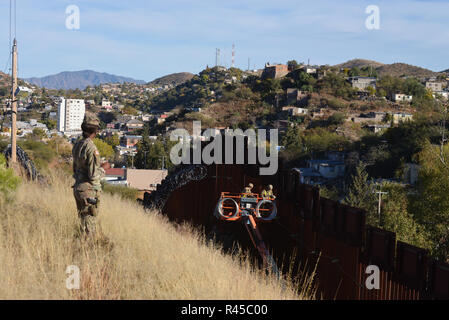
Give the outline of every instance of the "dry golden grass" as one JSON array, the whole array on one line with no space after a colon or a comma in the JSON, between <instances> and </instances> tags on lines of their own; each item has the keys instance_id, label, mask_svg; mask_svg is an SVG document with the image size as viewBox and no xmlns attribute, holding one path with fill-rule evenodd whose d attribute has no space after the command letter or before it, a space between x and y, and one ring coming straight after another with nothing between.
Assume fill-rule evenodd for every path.
<instances>
[{"instance_id":1,"label":"dry golden grass","mask_svg":"<svg viewBox=\"0 0 449 320\"><path fill-rule=\"evenodd\" d=\"M253 268L247 259L238 259L224 254L194 231L180 232L160 215L146 212L138 205L108 194L103 194L99 220L103 232L112 245L108 245L101 241L82 241L77 232L78 220L69 179L57 177L48 188L32 183L24 183L18 191L14 201L3 205L0 212L0 299L307 299L311 291L306 280L298 294L293 285L283 286L274 276L267 276ZM67 290L66 285L66 268L70 265L79 266L81 273L80 290Z\"/></svg>"}]
</instances>

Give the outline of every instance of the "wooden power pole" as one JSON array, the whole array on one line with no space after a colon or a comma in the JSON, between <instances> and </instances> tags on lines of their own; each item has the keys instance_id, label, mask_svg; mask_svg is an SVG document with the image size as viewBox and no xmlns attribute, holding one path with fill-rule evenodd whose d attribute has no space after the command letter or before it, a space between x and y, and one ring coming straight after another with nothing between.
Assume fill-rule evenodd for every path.
<instances>
[{"instance_id":1,"label":"wooden power pole","mask_svg":"<svg viewBox=\"0 0 449 320\"><path fill-rule=\"evenodd\" d=\"M384 195L388 194L388 192L376 191L374 192L377 193L379 197L378 200L378 213L379 221L380 223L381 215L381 209L382 199L382 195Z\"/></svg>"},{"instance_id":2,"label":"wooden power pole","mask_svg":"<svg viewBox=\"0 0 449 320\"><path fill-rule=\"evenodd\" d=\"M17 87L17 42L15 38L14 40L12 50L12 107L11 135L11 160L10 160L13 165L17 163L17 123L16 125L17 119L17 99L16 95Z\"/></svg>"}]
</instances>

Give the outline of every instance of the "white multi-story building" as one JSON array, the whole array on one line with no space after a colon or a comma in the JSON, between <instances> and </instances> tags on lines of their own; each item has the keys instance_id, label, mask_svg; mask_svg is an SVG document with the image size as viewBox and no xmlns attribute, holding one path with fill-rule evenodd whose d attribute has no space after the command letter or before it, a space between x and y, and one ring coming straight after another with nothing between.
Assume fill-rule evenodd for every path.
<instances>
[{"instance_id":1,"label":"white multi-story building","mask_svg":"<svg viewBox=\"0 0 449 320\"><path fill-rule=\"evenodd\" d=\"M58 131L66 133L67 132L81 132L81 125L83 121L85 113L85 103L83 99L66 99L61 96L58 111Z\"/></svg>"}]
</instances>

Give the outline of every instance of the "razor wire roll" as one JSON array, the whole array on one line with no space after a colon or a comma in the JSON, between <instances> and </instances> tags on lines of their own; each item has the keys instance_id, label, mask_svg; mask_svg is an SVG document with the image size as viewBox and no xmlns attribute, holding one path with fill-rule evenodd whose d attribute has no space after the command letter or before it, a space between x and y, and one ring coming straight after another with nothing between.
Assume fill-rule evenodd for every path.
<instances>
[{"instance_id":1,"label":"razor wire roll","mask_svg":"<svg viewBox=\"0 0 449 320\"><path fill-rule=\"evenodd\" d=\"M17 154L17 159L19 163L27 174L28 179L33 180L34 180L38 179L39 175L39 174L33 162L29 157L27 154L21 147L17 146L16 152ZM3 153L6 158L10 160L12 152L12 147L10 143L6 149L5 149Z\"/></svg>"},{"instance_id":2,"label":"razor wire roll","mask_svg":"<svg viewBox=\"0 0 449 320\"><path fill-rule=\"evenodd\" d=\"M207 169L202 165L189 165L187 166L180 166L175 172L171 174L163 180L162 184L158 185L157 189L149 195L148 199L144 203L145 207L161 210L164 206L169 197L172 192L181 187L192 181L198 181L204 179L207 175Z\"/></svg>"}]
</instances>

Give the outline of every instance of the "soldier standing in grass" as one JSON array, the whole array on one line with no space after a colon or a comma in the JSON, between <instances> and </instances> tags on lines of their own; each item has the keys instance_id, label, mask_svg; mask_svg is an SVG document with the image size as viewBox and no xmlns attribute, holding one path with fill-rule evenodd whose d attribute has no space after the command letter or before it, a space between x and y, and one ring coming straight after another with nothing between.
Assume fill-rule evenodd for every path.
<instances>
[{"instance_id":1,"label":"soldier standing in grass","mask_svg":"<svg viewBox=\"0 0 449 320\"><path fill-rule=\"evenodd\" d=\"M99 128L99 119L92 113L86 112L81 128L83 132L81 137L77 140L72 150L73 160L73 168L75 183L73 187L74 191L74 195L76 202L81 225L81 232L90 236L96 234L96 218L98 214L99 198L101 190L101 186L100 182L105 173L104 168L105 164L100 164L100 155L93 141Z\"/></svg>"}]
</instances>

